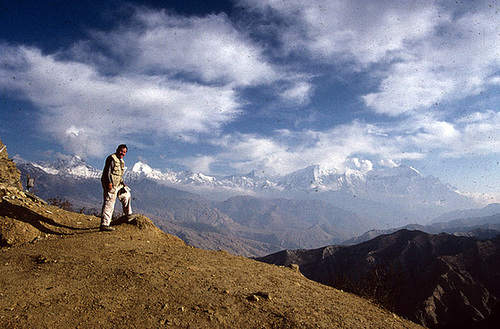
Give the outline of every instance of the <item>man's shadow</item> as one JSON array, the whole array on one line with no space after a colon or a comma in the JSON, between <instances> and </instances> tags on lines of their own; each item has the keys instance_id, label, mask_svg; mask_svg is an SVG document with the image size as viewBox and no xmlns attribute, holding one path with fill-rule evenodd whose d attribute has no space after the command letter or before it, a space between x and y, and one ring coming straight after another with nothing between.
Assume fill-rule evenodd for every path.
<instances>
[{"instance_id":1,"label":"man's shadow","mask_svg":"<svg viewBox=\"0 0 500 329\"><path fill-rule=\"evenodd\" d=\"M64 225L65 224L58 223L52 219L40 215L24 207L12 204L8 202L0 202L0 216L3 216L12 218L29 224L33 226L40 231L44 233L56 235L71 235L76 233L74 232L61 232L55 231L45 226L48 225L56 227L73 231L80 231L82 234L85 231L91 231L95 229L91 228L82 228Z\"/></svg>"}]
</instances>

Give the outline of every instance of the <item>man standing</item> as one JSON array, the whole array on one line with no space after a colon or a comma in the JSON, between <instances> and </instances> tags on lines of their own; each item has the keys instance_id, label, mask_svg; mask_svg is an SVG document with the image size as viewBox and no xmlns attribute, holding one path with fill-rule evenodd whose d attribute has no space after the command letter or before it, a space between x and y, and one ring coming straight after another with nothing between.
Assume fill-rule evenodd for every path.
<instances>
[{"instance_id":1,"label":"man standing","mask_svg":"<svg viewBox=\"0 0 500 329\"><path fill-rule=\"evenodd\" d=\"M110 226L111 221L117 196L122 204L124 214L128 218L132 218L132 211L130 203L131 195L130 190L123 181L123 175L125 168L125 164L123 158L126 154L128 149L125 144L121 144L117 148L115 153L107 157L105 163L101 179L103 190L103 199L102 215L100 229L102 231L112 231L115 229Z\"/></svg>"},{"instance_id":2,"label":"man standing","mask_svg":"<svg viewBox=\"0 0 500 329\"><path fill-rule=\"evenodd\" d=\"M34 180L28 173L27 175L27 179L26 183L27 191L30 192L31 192L31 190L34 186Z\"/></svg>"}]
</instances>

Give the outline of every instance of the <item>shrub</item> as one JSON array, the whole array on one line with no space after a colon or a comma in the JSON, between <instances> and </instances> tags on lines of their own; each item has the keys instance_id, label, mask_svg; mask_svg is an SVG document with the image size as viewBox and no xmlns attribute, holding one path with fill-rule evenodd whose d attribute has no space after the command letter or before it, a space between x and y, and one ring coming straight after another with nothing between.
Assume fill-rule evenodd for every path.
<instances>
[{"instance_id":1,"label":"shrub","mask_svg":"<svg viewBox=\"0 0 500 329\"><path fill-rule=\"evenodd\" d=\"M57 196L56 197L50 198L48 200L48 204L51 205L56 206L64 210L70 211L74 211L73 205L67 200L63 199L60 198L62 197Z\"/></svg>"}]
</instances>

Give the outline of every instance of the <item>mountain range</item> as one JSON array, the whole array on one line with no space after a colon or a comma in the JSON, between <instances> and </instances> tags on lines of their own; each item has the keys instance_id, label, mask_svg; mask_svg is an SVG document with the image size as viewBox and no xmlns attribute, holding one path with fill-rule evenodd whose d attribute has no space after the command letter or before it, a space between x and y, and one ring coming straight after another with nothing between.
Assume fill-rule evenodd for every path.
<instances>
[{"instance_id":1,"label":"mountain range","mask_svg":"<svg viewBox=\"0 0 500 329\"><path fill-rule=\"evenodd\" d=\"M254 171L246 175L210 176L200 173L154 169L139 161L126 171L124 178L133 191L133 206L135 210L151 217L159 227L169 233L176 234L192 245L213 249L223 247L228 251L249 256L259 256L283 249L314 248L332 244L337 244L360 235L370 230L382 230L414 223L426 224L436 217L450 211L478 207L475 201L434 177L425 177L412 167L402 165L398 167L373 169L367 172L352 170L340 173L318 165L305 168L281 177L263 177ZM95 214L99 212L101 202L100 170L93 168L80 158L68 157L54 162L36 163L14 158L24 177L28 172L36 181L34 192L44 199L59 197L69 201L77 209L94 209Z\"/></svg>"},{"instance_id":2,"label":"mountain range","mask_svg":"<svg viewBox=\"0 0 500 329\"><path fill-rule=\"evenodd\" d=\"M370 230L359 236L350 239L343 242L343 244L352 245L370 240L380 235L392 233L402 229L417 230L432 234L446 233L458 236L466 236L475 237L481 239L485 239L492 238L500 234L500 204L493 203L483 208L455 211L441 215L435 221L428 225L414 224L409 224L402 227L379 230Z\"/></svg>"}]
</instances>

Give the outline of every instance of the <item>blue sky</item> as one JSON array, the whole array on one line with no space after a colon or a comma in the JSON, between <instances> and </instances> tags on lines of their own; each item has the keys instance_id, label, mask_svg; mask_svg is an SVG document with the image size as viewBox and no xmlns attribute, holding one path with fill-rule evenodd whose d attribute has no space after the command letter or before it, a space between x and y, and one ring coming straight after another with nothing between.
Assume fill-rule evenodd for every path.
<instances>
[{"instance_id":1,"label":"blue sky","mask_svg":"<svg viewBox=\"0 0 500 329\"><path fill-rule=\"evenodd\" d=\"M366 170L379 166L410 165L426 175L433 175L468 192L500 195L500 96L500 5L494 1L376 1L352 0L327 1L277 0L205 1L22 1L0 1L0 138L9 146L9 153L33 161L46 161L60 156L78 154L95 167L102 168L103 158L121 143L128 143L127 163L142 161L157 169L185 169L211 174L245 173L255 169L270 175L282 175L317 163L342 172L347 168Z\"/></svg>"}]
</instances>

